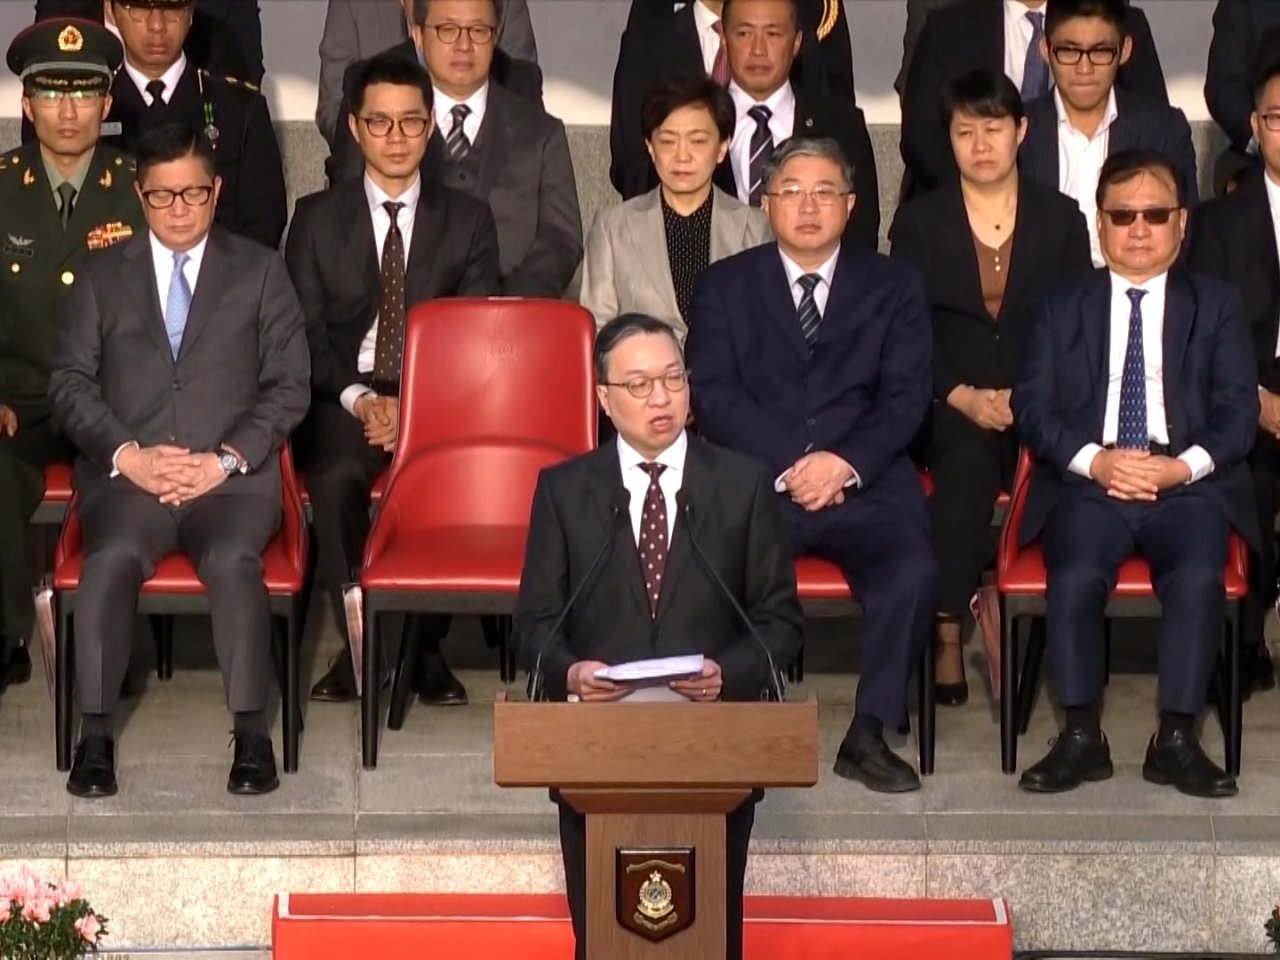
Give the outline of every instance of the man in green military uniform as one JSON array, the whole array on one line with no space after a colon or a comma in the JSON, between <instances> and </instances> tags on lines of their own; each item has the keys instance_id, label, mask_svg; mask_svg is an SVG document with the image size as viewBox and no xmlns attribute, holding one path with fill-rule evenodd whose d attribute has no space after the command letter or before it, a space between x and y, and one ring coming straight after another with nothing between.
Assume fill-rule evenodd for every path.
<instances>
[{"instance_id":1,"label":"man in green military uniform","mask_svg":"<svg viewBox=\"0 0 1280 960\"><path fill-rule=\"evenodd\" d=\"M46 396L53 343L55 305L74 281L79 260L86 253L127 239L146 226L134 188L134 163L127 155L98 142L101 124L110 107L110 84L124 57L120 42L102 26L75 19L55 19L36 24L15 37L7 53L7 66L23 81L22 114L34 126L36 141L0 156L0 690L29 676L31 663L23 642L33 636L32 575L25 548L28 523L42 496L44 467L50 462L70 455L52 424Z\"/></svg>"}]
</instances>

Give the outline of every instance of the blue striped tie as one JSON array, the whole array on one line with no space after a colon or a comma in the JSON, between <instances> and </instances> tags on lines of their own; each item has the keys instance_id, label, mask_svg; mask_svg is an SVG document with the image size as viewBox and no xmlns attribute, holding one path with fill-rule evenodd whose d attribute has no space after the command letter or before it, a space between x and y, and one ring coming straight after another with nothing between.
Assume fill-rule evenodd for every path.
<instances>
[{"instance_id":1,"label":"blue striped tie","mask_svg":"<svg viewBox=\"0 0 1280 960\"><path fill-rule=\"evenodd\" d=\"M1024 62L1024 72L1020 93L1024 104L1048 93L1050 85L1050 74L1049 67L1040 52L1041 41L1044 36L1044 13L1040 11L1028 11L1025 16L1031 22L1033 31Z\"/></svg>"},{"instance_id":2,"label":"blue striped tie","mask_svg":"<svg viewBox=\"0 0 1280 960\"><path fill-rule=\"evenodd\" d=\"M767 106L755 105L749 109L748 114L755 122L756 128L749 141L748 180L749 184L748 197L750 206L759 208L765 185L763 174L774 148L773 136L769 126L771 111Z\"/></svg>"},{"instance_id":3,"label":"blue striped tie","mask_svg":"<svg viewBox=\"0 0 1280 960\"><path fill-rule=\"evenodd\" d=\"M1130 316L1128 339L1123 367L1118 416L1117 448L1146 450L1150 446L1147 422L1146 389L1141 301L1147 292L1136 288L1131 288L1126 292L1132 304Z\"/></svg>"},{"instance_id":4,"label":"blue striped tie","mask_svg":"<svg viewBox=\"0 0 1280 960\"><path fill-rule=\"evenodd\" d=\"M796 282L802 287L803 292L798 308L798 314L802 334L811 351L817 337L822 320L822 316L816 303L814 292L821 278L818 274L807 274L798 278Z\"/></svg>"},{"instance_id":5,"label":"blue striped tie","mask_svg":"<svg viewBox=\"0 0 1280 960\"><path fill-rule=\"evenodd\" d=\"M185 265L189 260L187 253L174 253L174 268L167 294L165 318L165 327L174 360L177 360L192 301L192 291L183 271Z\"/></svg>"}]
</instances>

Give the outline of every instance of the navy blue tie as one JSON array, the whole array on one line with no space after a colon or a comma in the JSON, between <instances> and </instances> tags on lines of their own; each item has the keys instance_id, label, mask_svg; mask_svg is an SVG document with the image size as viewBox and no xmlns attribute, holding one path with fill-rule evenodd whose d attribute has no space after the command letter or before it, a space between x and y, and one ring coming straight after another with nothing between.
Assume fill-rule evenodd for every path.
<instances>
[{"instance_id":1,"label":"navy blue tie","mask_svg":"<svg viewBox=\"0 0 1280 960\"><path fill-rule=\"evenodd\" d=\"M1131 287L1126 293L1131 302L1128 339L1124 360L1118 416L1117 447L1146 450L1150 446L1147 425L1146 385L1141 302L1147 291Z\"/></svg>"},{"instance_id":2,"label":"navy blue tie","mask_svg":"<svg viewBox=\"0 0 1280 960\"><path fill-rule=\"evenodd\" d=\"M822 318L820 311L816 303L815 290L822 278L817 274L808 274L800 276L796 282L802 287L802 294L798 307L798 313L802 333L808 346L812 350L817 337Z\"/></svg>"},{"instance_id":3,"label":"navy blue tie","mask_svg":"<svg viewBox=\"0 0 1280 960\"><path fill-rule=\"evenodd\" d=\"M1032 24L1033 32L1024 62L1024 71L1020 93L1024 104L1041 96L1048 92L1050 81L1049 67L1041 55L1040 46L1044 33L1044 13L1040 11L1028 11L1025 16Z\"/></svg>"}]
</instances>

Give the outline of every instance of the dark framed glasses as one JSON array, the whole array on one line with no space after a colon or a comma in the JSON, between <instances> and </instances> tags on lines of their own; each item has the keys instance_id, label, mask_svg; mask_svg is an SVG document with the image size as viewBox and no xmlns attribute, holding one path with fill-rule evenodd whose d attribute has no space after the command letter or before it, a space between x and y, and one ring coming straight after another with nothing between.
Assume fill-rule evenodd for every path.
<instances>
[{"instance_id":1,"label":"dark framed glasses","mask_svg":"<svg viewBox=\"0 0 1280 960\"><path fill-rule=\"evenodd\" d=\"M430 118L424 117L404 117L397 119L380 115L359 118L365 124L369 134L378 139L389 137L393 129L398 129L401 135L407 139L418 139L424 135L430 122Z\"/></svg>"},{"instance_id":2,"label":"dark framed glasses","mask_svg":"<svg viewBox=\"0 0 1280 960\"><path fill-rule=\"evenodd\" d=\"M661 382L668 393L677 393L686 389L689 375L687 370L670 371L657 377L643 376L636 376L622 382L601 381L601 385L625 388L630 395L638 399L647 399L652 393L656 383Z\"/></svg>"},{"instance_id":3,"label":"dark framed glasses","mask_svg":"<svg viewBox=\"0 0 1280 960\"><path fill-rule=\"evenodd\" d=\"M157 189L143 191L142 196L148 207L152 209L167 209L173 206L179 197L187 207L201 207L206 205L210 202L214 191L212 186L192 186L181 190Z\"/></svg>"},{"instance_id":4,"label":"dark framed glasses","mask_svg":"<svg viewBox=\"0 0 1280 960\"><path fill-rule=\"evenodd\" d=\"M1109 66L1116 62L1120 52L1120 47L1109 45L1102 45L1091 47L1087 49L1072 45L1054 45L1049 50L1057 63L1064 66L1074 66L1079 64L1081 60L1087 57L1089 63L1095 66Z\"/></svg>"},{"instance_id":5,"label":"dark framed glasses","mask_svg":"<svg viewBox=\"0 0 1280 960\"><path fill-rule=\"evenodd\" d=\"M1130 227L1140 218L1149 225L1159 226L1167 224L1172 216L1179 211L1181 207L1157 207L1142 209L1126 209L1120 208L1106 209L1102 211L1108 218L1112 225L1118 227Z\"/></svg>"}]
</instances>

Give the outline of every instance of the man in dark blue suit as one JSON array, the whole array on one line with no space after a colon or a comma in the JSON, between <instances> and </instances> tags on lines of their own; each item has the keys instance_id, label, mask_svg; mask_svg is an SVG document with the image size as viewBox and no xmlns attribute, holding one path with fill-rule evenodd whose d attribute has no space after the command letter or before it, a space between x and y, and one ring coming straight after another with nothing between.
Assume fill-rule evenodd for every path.
<instances>
[{"instance_id":1,"label":"man in dark blue suit","mask_svg":"<svg viewBox=\"0 0 1280 960\"><path fill-rule=\"evenodd\" d=\"M931 394L931 323L923 281L913 269L840 240L857 198L852 194L853 172L835 140L793 137L777 148L764 172L765 194L761 203L778 241L723 260L706 270L695 288L686 347L697 423L709 440L752 455L766 464L784 504L795 553L824 557L838 564L865 611L862 672L853 721L838 753L835 772L883 793L919 789L916 771L887 748L882 729L906 723L906 685L932 626L937 569L930 549L924 495L905 451L923 419Z\"/></svg>"},{"instance_id":2,"label":"man in dark blue suit","mask_svg":"<svg viewBox=\"0 0 1280 960\"><path fill-rule=\"evenodd\" d=\"M1186 223L1186 198L1172 162L1161 154L1136 151L1112 155L1102 169L1097 195L1097 228L1108 267L1047 299L1035 319L1012 398L1017 431L1037 460L1019 533L1023 543L1042 538L1048 580L1047 643L1067 724L1046 757L1024 773L1020 786L1034 792L1059 792L1112 776L1109 748L1099 722L1105 672L1104 609L1122 562L1134 553L1146 558L1163 612L1158 651L1159 730L1148 745L1143 778L1195 796L1220 797L1236 794L1236 781L1204 755L1195 733L1222 634L1224 610L1223 560L1230 527L1257 543L1258 525L1245 458L1252 448L1259 407L1252 343L1235 293L1222 282L1176 267Z\"/></svg>"}]
</instances>

